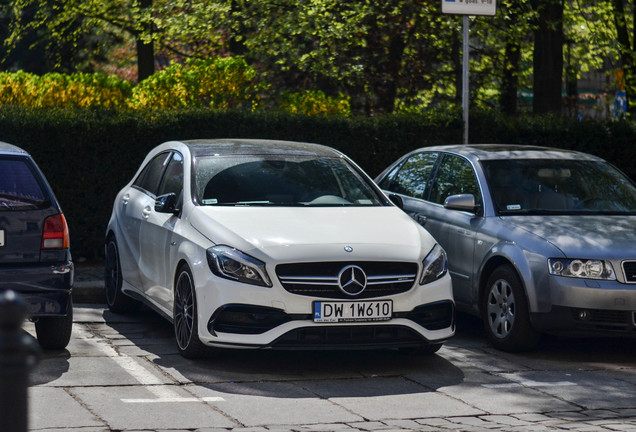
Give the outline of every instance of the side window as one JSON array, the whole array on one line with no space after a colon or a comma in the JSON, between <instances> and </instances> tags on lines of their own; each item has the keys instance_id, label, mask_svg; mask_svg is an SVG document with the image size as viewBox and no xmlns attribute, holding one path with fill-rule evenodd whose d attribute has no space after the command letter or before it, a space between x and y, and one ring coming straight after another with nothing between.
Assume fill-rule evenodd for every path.
<instances>
[{"instance_id":1,"label":"side window","mask_svg":"<svg viewBox=\"0 0 636 432\"><path fill-rule=\"evenodd\" d=\"M157 189L164 169L170 157L170 153L166 152L158 155L150 161L140 174L134 183L134 185L151 193L152 194L157 195Z\"/></svg>"},{"instance_id":2,"label":"side window","mask_svg":"<svg viewBox=\"0 0 636 432\"><path fill-rule=\"evenodd\" d=\"M174 193L178 196L180 195L183 187L183 159L181 154L175 152L172 157L167 167L159 188L157 195L158 196L170 193Z\"/></svg>"},{"instance_id":3,"label":"side window","mask_svg":"<svg viewBox=\"0 0 636 432\"><path fill-rule=\"evenodd\" d=\"M458 194L472 194L475 198L476 203L481 203L481 196L478 184L473 168L467 160L461 157L452 155L445 155L437 171L431 192L430 201L437 203L442 204L448 196Z\"/></svg>"},{"instance_id":4,"label":"side window","mask_svg":"<svg viewBox=\"0 0 636 432\"><path fill-rule=\"evenodd\" d=\"M387 178L391 177L390 183L384 186L386 179L382 182L381 187L391 191L412 197L426 199L430 180L430 176L438 157L438 153L433 153L425 152L412 155L402 166L397 173L395 171L389 174Z\"/></svg>"}]
</instances>

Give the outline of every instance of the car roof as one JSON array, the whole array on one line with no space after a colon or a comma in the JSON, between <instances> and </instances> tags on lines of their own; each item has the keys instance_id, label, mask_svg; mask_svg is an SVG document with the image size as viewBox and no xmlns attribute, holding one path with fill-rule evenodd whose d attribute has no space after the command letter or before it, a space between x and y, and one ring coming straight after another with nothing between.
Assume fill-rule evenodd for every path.
<instances>
[{"instance_id":1,"label":"car roof","mask_svg":"<svg viewBox=\"0 0 636 432\"><path fill-rule=\"evenodd\" d=\"M446 145L427 147L414 151L442 151L459 154L476 161L481 160L501 160L524 159L566 159L589 160L601 161L602 159L593 155L572 150L541 146L512 144L470 144L462 145L459 144L455 145Z\"/></svg>"},{"instance_id":2,"label":"car roof","mask_svg":"<svg viewBox=\"0 0 636 432\"><path fill-rule=\"evenodd\" d=\"M256 155L295 154L302 156L343 157L342 153L329 147L317 144L299 142L276 140L254 139L203 139L178 141L189 148L191 153L196 157L213 156L225 156Z\"/></svg>"},{"instance_id":3,"label":"car roof","mask_svg":"<svg viewBox=\"0 0 636 432\"><path fill-rule=\"evenodd\" d=\"M0 141L0 154L24 155L28 155L28 152L21 148L17 146L4 142Z\"/></svg>"}]
</instances>

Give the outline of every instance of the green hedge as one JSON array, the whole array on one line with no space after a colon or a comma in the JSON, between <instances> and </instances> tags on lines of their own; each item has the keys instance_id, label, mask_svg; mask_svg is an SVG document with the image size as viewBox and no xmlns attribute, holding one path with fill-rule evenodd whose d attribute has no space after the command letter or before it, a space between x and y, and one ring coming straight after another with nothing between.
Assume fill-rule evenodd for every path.
<instances>
[{"instance_id":1,"label":"green hedge","mask_svg":"<svg viewBox=\"0 0 636 432\"><path fill-rule=\"evenodd\" d=\"M223 112L206 109L151 112L145 111L124 112L120 111L58 109L31 109L0 105L0 140L21 146L31 153L45 173L65 211L70 227L73 254L75 258L97 259L103 257L103 236L117 191L128 182L149 150L160 143L171 139L217 138L231 137L281 139L322 143L337 148L353 159L373 177L403 153L422 146L461 142L462 137L461 112L432 112L422 116L392 116L369 118L345 118L240 112ZM599 155L614 163L632 178L636 178L636 167L632 161L636 160L636 128L629 122L583 122L553 117L508 119L489 112L471 115L471 141L486 143L515 143L544 145L575 149Z\"/></svg>"}]
</instances>

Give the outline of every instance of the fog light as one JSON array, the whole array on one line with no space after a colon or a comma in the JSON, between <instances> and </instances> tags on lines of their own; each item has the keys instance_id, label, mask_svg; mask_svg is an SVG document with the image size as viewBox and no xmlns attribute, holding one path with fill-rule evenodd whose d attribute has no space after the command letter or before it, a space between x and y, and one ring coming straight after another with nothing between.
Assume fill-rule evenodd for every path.
<instances>
[{"instance_id":1,"label":"fog light","mask_svg":"<svg viewBox=\"0 0 636 432\"><path fill-rule=\"evenodd\" d=\"M590 311L586 310L579 310L578 313L578 319L582 321L588 321L592 319L592 314Z\"/></svg>"}]
</instances>

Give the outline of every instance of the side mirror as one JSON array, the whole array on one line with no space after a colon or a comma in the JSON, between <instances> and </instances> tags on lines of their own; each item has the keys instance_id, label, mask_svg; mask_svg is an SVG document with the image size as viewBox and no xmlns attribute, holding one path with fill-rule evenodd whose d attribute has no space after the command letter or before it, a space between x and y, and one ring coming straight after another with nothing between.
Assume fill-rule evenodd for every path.
<instances>
[{"instance_id":1,"label":"side mirror","mask_svg":"<svg viewBox=\"0 0 636 432\"><path fill-rule=\"evenodd\" d=\"M471 194L459 194L453 195L447 197L444 202L444 207L448 209L453 210L466 211L474 213L476 212L475 197Z\"/></svg>"},{"instance_id":2,"label":"side mirror","mask_svg":"<svg viewBox=\"0 0 636 432\"><path fill-rule=\"evenodd\" d=\"M174 193L167 193L169 194L162 195L156 198L154 208L156 212L161 213L167 213L178 214L180 210L177 205L177 195Z\"/></svg>"},{"instance_id":3,"label":"side mirror","mask_svg":"<svg viewBox=\"0 0 636 432\"><path fill-rule=\"evenodd\" d=\"M394 204L399 208L403 210L404 210L404 204L402 199L399 195L393 194L391 194L387 197L389 197L390 201Z\"/></svg>"}]
</instances>

